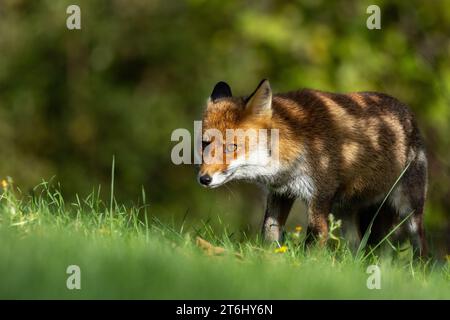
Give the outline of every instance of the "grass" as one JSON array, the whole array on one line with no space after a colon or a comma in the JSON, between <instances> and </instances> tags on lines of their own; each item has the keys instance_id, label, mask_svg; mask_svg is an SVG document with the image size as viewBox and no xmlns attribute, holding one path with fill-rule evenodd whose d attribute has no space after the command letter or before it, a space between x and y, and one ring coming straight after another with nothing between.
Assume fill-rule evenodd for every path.
<instances>
[{"instance_id":1,"label":"grass","mask_svg":"<svg viewBox=\"0 0 450 320\"><path fill-rule=\"evenodd\" d=\"M372 254L365 259L353 255L343 244L325 249L313 248L306 250L303 245L303 232L289 232L285 250L276 251L276 247L264 246L256 239L232 240L225 229L219 235L206 224L199 228L187 228L185 224L175 226L151 217L151 213L145 204L128 207L117 204L112 193L110 203L106 204L99 199L99 191L93 192L83 200L77 197L75 203L66 203L58 189L43 183L36 188L33 196L22 195L5 182L0 201L0 298L19 299L25 298L102 299L106 298L123 299L312 299L450 299L450 263L441 261L413 262L408 256L393 258ZM372 263L381 267L381 290L369 290L366 285L367 277L366 269ZM81 270L81 290L69 290L66 286L67 275L66 270L69 265L78 265ZM196 245L197 235L225 251L219 255L209 254Z\"/></svg>"}]
</instances>

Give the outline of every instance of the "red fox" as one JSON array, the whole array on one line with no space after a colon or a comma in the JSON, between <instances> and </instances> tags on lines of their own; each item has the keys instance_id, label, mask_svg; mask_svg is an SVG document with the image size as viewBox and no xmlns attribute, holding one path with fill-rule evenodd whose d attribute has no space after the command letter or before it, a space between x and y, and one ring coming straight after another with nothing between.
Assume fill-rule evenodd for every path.
<instances>
[{"instance_id":1,"label":"red fox","mask_svg":"<svg viewBox=\"0 0 450 320\"><path fill-rule=\"evenodd\" d=\"M328 236L327 218L330 213L349 218L353 223L360 237L365 231L371 218L402 172L406 170L384 204L379 216L375 221L372 240L378 240L404 218L411 216L400 228L400 233L409 237L415 253L424 256L426 252L426 243L423 224L423 214L427 188L427 161L424 144L414 117L408 107L394 98L385 94L373 92L361 92L345 94L331 93L308 89L278 94L273 94L268 80L263 80L249 97L233 97L230 86L224 82L217 83L208 99L202 122L202 133L203 157L213 154L233 155L229 161L208 163L202 162L198 176L199 184L210 188L217 187L232 180L246 180L261 184L268 190L267 205L262 230L263 238L269 241L281 241L285 223L295 198L301 198L308 207L308 234L323 244ZM278 129L278 160L276 164L262 163L248 160L252 155L247 147L215 137L208 136L208 128L220 131L224 137L227 129ZM258 149L252 152L271 154L269 147L266 151ZM240 148L244 150L244 157L237 155Z\"/></svg>"}]
</instances>

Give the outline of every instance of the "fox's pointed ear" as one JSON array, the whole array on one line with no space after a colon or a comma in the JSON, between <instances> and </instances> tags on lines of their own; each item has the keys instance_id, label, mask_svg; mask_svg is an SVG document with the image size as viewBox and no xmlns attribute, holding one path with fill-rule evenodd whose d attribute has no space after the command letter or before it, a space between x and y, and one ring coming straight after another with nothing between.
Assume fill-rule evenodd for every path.
<instances>
[{"instance_id":1,"label":"fox's pointed ear","mask_svg":"<svg viewBox=\"0 0 450 320\"><path fill-rule=\"evenodd\" d=\"M263 79L259 84L254 92L247 98L246 103L246 110L254 114L270 114L272 106L272 92L269 81L267 79Z\"/></svg>"},{"instance_id":2,"label":"fox's pointed ear","mask_svg":"<svg viewBox=\"0 0 450 320\"><path fill-rule=\"evenodd\" d=\"M230 86L225 82L221 81L215 85L215 86L210 96L210 99L214 102L218 99L226 97L232 97L232 94Z\"/></svg>"}]
</instances>

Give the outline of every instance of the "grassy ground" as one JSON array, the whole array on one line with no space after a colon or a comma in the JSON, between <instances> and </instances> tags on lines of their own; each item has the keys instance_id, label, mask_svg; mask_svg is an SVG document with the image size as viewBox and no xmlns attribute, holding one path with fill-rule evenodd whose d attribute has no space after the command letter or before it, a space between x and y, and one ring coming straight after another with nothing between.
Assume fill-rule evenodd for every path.
<instances>
[{"instance_id":1,"label":"grassy ground","mask_svg":"<svg viewBox=\"0 0 450 320\"><path fill-rule=\"evenodd\" d=\"M175 227L160 222L152 218L145 219L147 206L124 207L115 203L103 204L93 192L88 198L67 204L58 191L50 188L45 184L38 187L33 197L17 195L5 182L0 204L0 298L64 298L75 299L79 298L212 299L367 299L450 299L450 263L431 260L424 263L413 263L409 257L379 258L373 255L364 260L360 257L356 258L342 245L337 249L319 249L303 250L302 231L288 233L287 250L259 245L258 240L231 241L225 229L222 235L217 235L206 225L199 229L188 229L182 225ZM381 290L369 290L366 285L368 275L366 271L367 266L376 263L381 267ZM78 265L81 270L81 290L69 290L66 286L67 275L66 270L69 265ZM202 244L203 249L196 244L197 235L220 248L208 248L208 244Z\"/></svg>"}]
</instances>

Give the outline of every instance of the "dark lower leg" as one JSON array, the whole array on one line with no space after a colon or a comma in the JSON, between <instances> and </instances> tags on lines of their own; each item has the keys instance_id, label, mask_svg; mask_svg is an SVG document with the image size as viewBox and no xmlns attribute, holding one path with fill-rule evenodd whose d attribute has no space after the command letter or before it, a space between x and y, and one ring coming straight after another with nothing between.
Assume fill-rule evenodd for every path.
<instances>
[{"instance_id":1,"label":"dark lower leg","mask_svg":"<svg viewBox=\"0 0 450 320\"><path fill-rule=\"evenodd\" d=\"M416 218L417 220L418 232L421 250L420 253L420 257L426 257L428 254L428 248L426 240L424 228L423 223L423 216L421 215Z\"/></svg>"},{"instance_id":2,"label":"dark lower leg","mask_svg":"<svg viewBox=\"0 0 450 320\"><path fill-rule=\"evenodd\" d=\"M328 236L328 226L327 219L329 212L330 206L324 204L319 206L317 205L310 206L309 211L308 219L309 219L306 242L309 244L314 240L318 241L320 245L324 245L326 243Z\"/></svg>"},{"instance_id":3,"label":"dark lower leg","mask_svg":"<svg viewBox=\"0 0 450 320\"><path fill-rule=\"evenodd\" d=\"M262 231L263 239L270 242L278 241L282 241L282 237L283 229L285 224L291 208L294 202L295 198L290 197L276 194L270 192L267 199L267 204L265 216Z\"/></svg>"}]
</instances>

